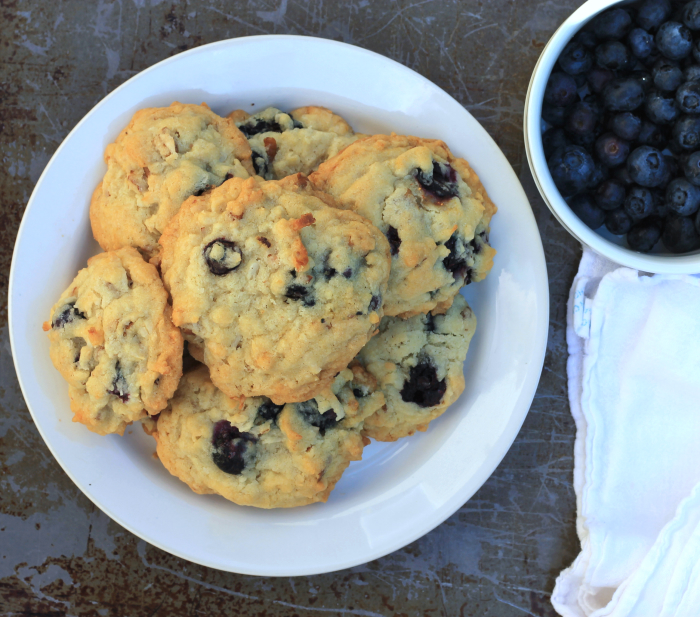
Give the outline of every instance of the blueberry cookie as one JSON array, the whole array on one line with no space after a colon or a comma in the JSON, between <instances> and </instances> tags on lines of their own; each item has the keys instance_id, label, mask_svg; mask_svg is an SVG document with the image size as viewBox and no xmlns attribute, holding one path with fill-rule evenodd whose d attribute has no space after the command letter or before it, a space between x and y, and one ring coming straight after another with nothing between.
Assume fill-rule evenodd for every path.
<instances>
[{"instance_id":1,"label":"blueberry cookie","mask_svg":"<svg viewBox=\"0 0 700 617\"><path fill-rule=\"evenodd\" d=\"M158 419L154 436L157 442L157 454L168 470L200 494L218 494L238 504L264 508L293 507L326 500L350 461L361 459L364 443L361 433L363 419L382 406L382 393L364 393L364 386L348 368L341 371L329 388L308 401L277 406L266 397L231 398L216 388L209 378L206 367L184 375L176 395Z\"/></svg>"},{"instance_id":2,"label":"blueberry cookie","mask_svg":"<svg viewBox=\"0 0 700 617\"><path fill-rule=\"evenodd\" d=\"M210 367L212 382L230 396L269 396L276 404L307 400L331 383L337 373L344 369L375 331L383 314L382 305L390 268L389 245L381 231L355 213L330 207L332 198L312 188L305 176L298 174L279 181L265 181L258 177L242 180L235 177L207 194L188 200L160 238L163 248L162 269L165 283L173 298L173 322L182 328L193 356Z\"/></svg>"},{"instance_id":3,"label":"blueberry cookie","mask_svg":"<svg viewBox=\"0 0 700 617\"><path fill-rule=\"evenodd\" d=\"M90 217L94 236L104 250L114 250L126 246L133 246L139 249L147 259L157 257L159 237L169 221L187 198L219 185L228 177L247 177L253 174L250 148L245 138L232 121L214 114L205 104L197 105L174 103L170 107L142 109L134 115L129 124L105 150L106 173L103 180L94 192L90 208Z\"/></svg>"},{"instance_id":4,"label":"blueberry cookie","mask_svg":"<svg viewBox=\"0 0 700 617\"><path fill-rule=\"evenodd\" d=\"M315 186L335 197L340 207L350 209L367 218L385 233L391 245L392 267L385 305L385 315L407 317L435 309L445 311L460 288L465 284L483 279L492 267L494 251L488 244L489 222L496 209L477 176L465 160L454 157L443 142L393 134L391 136L377 135L355 142L338 155L322 164L310 177Z\"/></svg>"},{"instance_id":5,"label":"blueberry cookie","mask_svg":"<svg viewBox=\"0 0 700 617\"><path fill-rule=\"evenodd\" d=\"M325 160L337 154L345 147L359 138L345 120L324 107L310 106L297 109L288 114L271 107L251 116L242 110L233 111L229 116L248 139L252 152L253 165L257 174L266 179L280 179L296 173L310 174Z\"/></svg>"},{"instance_id":6,"label":"blueberry cookie","mask_svg":"<svg viewBox=\"0 0 700 617\"><path fill-rule=\"evenodd\" d=\"M74 419L98 434L122 433L129 423L162 411L175 391L182 372L183 339L178 329L173 325L167 295L155 267L145 262L135 248L126 247L117 251L99 254L88 260L88 266L80 272L52 309L50 321L42 324L50 340L50 355L54 365L69 384L69 391Z\"/></svg>"},{"instance_id":7,"label":"blueberry cookie","mask_svg":"<svg viewBox=\"0 0 700 617\"><path fill-rule=\"evenodd\" d=\"M379 332L358 355L359 364L374 377L386 400L385 406L375 414L364 421L364 434L380 441L393 441L413 434L416 430L425 431L430 421L441 415L459 396L465 388L463 365L476 325L476 319L464 298L458 293L445 315L421 314L405 320L388 316L381 321Z\"/></svg>"}]
</instances>

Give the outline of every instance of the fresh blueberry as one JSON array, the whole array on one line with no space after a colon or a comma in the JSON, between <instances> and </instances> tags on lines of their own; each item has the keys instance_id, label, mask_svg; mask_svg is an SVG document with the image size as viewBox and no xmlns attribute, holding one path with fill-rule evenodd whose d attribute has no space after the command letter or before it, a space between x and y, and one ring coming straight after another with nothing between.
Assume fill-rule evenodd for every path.
<instances>
[{"instance_id":1,"label":"fresh blueberry","mask_svg":"<svg viewBox=\"0 0 700 617\"><path fill-rule=\"evenodd\" d=\"M107 393L116 396L124 403L128 402L129 398L128 388L128 384L121 368L120 362L117 360L115 367L115 374L112 382L112 386L110 390L107 390Z\"/></svg>"},{"instance_id":2,"label":"fresh blueberry","mask_svg":"<svg viewBox=\"0 0 700 617\"><path fill-rule=\"evenodd\" d=\"M681 112L691 114L700 114L700 82L694 81L690 81L681 85L676 92L676 101Z\"/></svg>"},{"instance_id":3,"label":"fresh blueberry","mask_svg":"<svg viewBox=\"0 0 700 617\"><path fill-rule=\"evenodd\" d=\"M659 195L663 195L667 186L671 180L680 175L679 168L676 158L673 155L663 154L665 170L662 180L655 188ZM663 198L660 199L663 203Z\"/></svg>"},{"instance_id":4,"label":"fresh blueberry","mask_svg":"<svg viewBox=\"0 0 700 617\"><path fill-rule=\"evenodd\" d=\"M597 38L594 32L587 28L582 30L578 31L572 40L582 45L587 49L594 49L598 42Z\"/></svg>"},{"instance_id":5,"label":"fresh blueberry","mask_svg":"<svg viewBox=\"0 0 700 617\"><path fill-rule=\"evenodd\" d=\"M684 116L674 124L672 131L672 141L675 148L682 151L693 151L700 148L700 118L697 116Z\"/></svg>"},{"instance_id":6,"label":"fresh blueberry","mask_svg":"<svg viewBox=\"0 0 700 617\"><path fill-rule=\"evenodd\" d=\"M646 0L637 7L636 20L637 24L644 29L651 32L655 31L662 23L668 19L671 14L672 8L669 0Z\"/></svg>"},{"instance_id":7,"label":"fresh blueberry","mask_svg":"<svg viewBox=\"0 0 700 617\"><path fill-rule=\"evenodd\" d=\"M588 84L591 91L597 94L602 93L605 87L614 77L614 73L607 69L595 65L586 75Z\"/></svg>"},{"instance_id":8,"label":"fresh blueberry","mask_svg":"<svg viewBox=\"0 0 700 617\"><path fill-rule=\"evenodd\" d=\"M633 28L628 35L628 43L631 53L636 57L641 59L648 57L655 48L654 37L645 30L640 28Z\"/></svg>"},{"instance_id":9,"label":"fresh blueberry","mask_svg":"<svg viewBox=\"0 0 700 617\"><path fill-rule=\"evenodd\" d=\"M559 65L564 72L573 76L583 74L590 70L593 65L593 59L591 55L584 45L572 39L565 47L558 59Z\"/></svg>"},{"instance_id":10,"label":"fresh blueberry","mask_svg":"<svg viewBox=\"0 0 700 617\"><path fill-rule=\"evenodd\" d=\"M630 15L624 10L619 8L609 10L602 13L592 20L592 27L593 31L598 38L602 40L618 40L623 38L631 28L632 22Z\"/></svg>"},{"instance_id":11,"label":"fresh blueberry","mask_svg":"<svg viewBox=\"0 0 700 617\"><path fill-rule=\"evenodd\" d=\"M614 169L612 173L612 177L621 184L627 189L635 184L630 175L625 165Z\"/></svg>"},{"instance_id":12,"label":"fresh blueberry","mask_svg":"<svg viewBox=\"0 0 700 617\"><path fill-rule=\"evenodd\" d=\"M668 250L674 253L685 253L694 251L700 248L700 237L691 217L687 216L671 216L666 222L662 238L664 244Z\"/></svg>"},{"instance_id":13,"label":"fresh blueberry","mask_svg":"<svg viewBox=\"0 0 700 617\"><path fill-rule=\"evenodd\" d=\"M700 81L700 66L696 64L691 64L684 69L683 73L685 81Z\"/></svg>"},{"instance_id":14,"label":"fresh blueberry","mask_svg":"<svg viewBox=\"0 0 700 617\"><path fill-rule=\"evenodd\" d=\"M212 460L219 469L228 474L235 475L240 475L246 466L250 465L254 456L254 450L251 446L257 442L257 438L252 434L241 431L226 420L221 420L214 425L212 440Z\"/></svg>"},{"instance_id":15,"label":"fresh blueberry","mask_svg":"<svg viewBox=\"0 0 700 617\"><path fill-rule=\"evenodd\" d=\"M455 232L444 245L451 252L443 260L443 265L452 275L455 281L464 280L465 284L471 283L471 270L468 263L468 248L463 237Z\"/></svg>"},{"instance_id":16,"label":"fresh blueberry","mask_svg":"<svg viewBox=\"0 0 700 617\"><path fill-rule=\"evenodd\" d=\"M654 201L651 191L647 188L639 186L633 186L628 192L623 206L625 211L631 219L637 221L652 215L654 211Z\"/></svg>"},{"instance_id":17,"label":"fresh blueberry","mask_svg":"<svg viewBox=\"0 0 700 617\"><path fill-rule=\"evenodd\" d=\"M553 72L550 76L547 83L544 94L544 102L548 104L566 108L577 100L577 88L576 83L573 77L563 72Z\"/></svg>"},{"instance_id":18,"label":"fresh blueberry","mask_svg":"<svg viewBox=\"0 0 700 617\"><path fill-rule=\"evenodd\" d=\"M640 144L654 147L660 149L665 148L668 138L664 128L646 120L643 120L641 130L637 140Z\"/></svg>"},{"instance_id":19,"label":"fresh blueberry","mask_svg":"<svg viewBox=\"0 0 700 617\"><path fill-rule=\"evenodd\" d=\"M615 210L621 208L624 202L626 195L626 190L622 183L614 179L610 179L599 184L594 193L594 198L597 205L604 210L609 211Z\"/></svg>"},{"instance_id":20,"label":"fresh blueberry","mask_svg":"<svg viewBox=\"0 0 700 617\"><path fill-rule=\"evenodd\" d=\"M632 220L624 210L622 207L614 210L606 212L605 223L606 228L614 235L624 235L632 228Z\"/></svg>"},{"instance_id":21,"label":"fresh blueberry","mask_svg":"<svg viewBox=\"0 0 700 617\"><path fill-rule=\"evenodd\" d=\"M86 315L75 308L75 302L65 305L58 315L53 319L51 328L55 329L62 328L67 324L71 323L76 319L86 319Z\"/></svg>"},{"instance_id":22,"label":"fresh blueberry","mask_svg":"<svg viewBox=\"0 0 700 617\"><path fill-rule=\"evenodd\" d=\"M545 157L548 158L552 155L554 151L561 147L568 146L570 142L563 128L553 127L544 132L542 136L542 141Z\"/></svg>"},{"instance_id":23,"label":"fresh blueberry","mask_svg":"<svg viewBox=\"0 0 700 617\"><path fill-rule=\"evenodd\" d=\"M700 151L697 151L690 154L683 162L683 169L686 179L696 186L700 186Z\"/></svg>"},{"instance_id":24,"label":"fresh blueberry","mask_svg":"<svg viewBox=\"0 0 700 617\"><path fill-rule=\"evenodd\" d=\"M681 216L691 216L700 209L700 188L692 184L683 178L675 178L666 186L665 201L668 208L675 213Z\"/></svg>"},{"instance_id":25,"label":"fresh blueberry","mask_svg":"<svg viewBox=\"0 0 700 617\"><path fill-rule=\"evenodd\" d=\"M613 115L610 121L609 127L616 135L625 140L630 141L634 141L638 138L641 131L642 121L639 117L629 112L624 112Z\"/></svg>"},{"instance_id":26,"label":"fresh blueberry","mask_svg":"<svg viewBox=\"0 0 700 617\"><path fill-rule=\"evenodd\" d=\"M696 229L696 230L700 235L700 210L696 215L694 221Z\"/></svg>"},{"instance_id":27,"label":"fresh blueberry","mask_svg":"<svg viewBox=\"0 0 700 617\"><path fill-rule=\"evenodd\" d=\"M315 301L311 289L302 285L294 284L286 288L285 297L290 299L303 302L304 306L311 307L315 306Z\"/></svg>"},{"instance_id":28,"label":"fresh blueberry","mask_svg":"<svg viewBox=\"0 0 700 617\"><path fill-rule=\"evenodd\" d=\"M423 360L409 369L409 378L405 381L401 393L402 401L412 403L424 408L431 407L439 404L442 400L447 388L445 379L439 380L435 366L429 361Z\"/></svg>"},{"instance_id":29,"label":"fresh blueberry","mask_svg":"<svg viewBox=\"0 0 700 617\"><path fill-rule=\"evenodd\" d=\"M571 107L560 107L543 103L542 112L542 119L554 127L562 127L568 114L570 111Z\"/></svg>"},{"instance_id":30,"label":"fresh blueberry","mask_svg":"<svg viewBox=\"0 0 700 617\"><path fill-rule=\"evenodd\" d=\"M653 91L648 94L646 99L644 108L647 117L652 123L663 125L672 123L679 115L679 110L675 99L672 95L657 91Z\"/></svg>"},{"instance_id":31,"label":"fresh blueberry","mask_svg":"<svg viewBox=\"0 0 700 617\"><path fill-rule=\"evenodd\" d=\"M583 190L588 186L594 170L594 161L590 154L583 148L579 146L572 145L557 150L548 161L548 166L554 182L563 195L572 195Z\"/></svg>"},{"instance_id":32,"label":"fresh blueberry","mask_svg":"<svg viewBox=\"0 0 700 617\"><path fill-rule=\"evenodd\" d=\"M564 127L570 139L575 143L579 145L585 145L592 144L595 138L595 134L598 123L599 115L595 105L585 101L580 101L572 106L571 111L565 121Z\"/></svg>"},{"instance_id":33,"label":"fresh blueberry","mask_svg":"<svg viewBox=\"0 0 700 617\"><path fill-rule=\"evenodd\" d=\"M650 72L643 70L634 70L630 75L630 77L637 80L641 85L645 93L653 87L653 78Z\"/></svg>"},{"instance_id":34,"label":"fresh blueberry","mask_svg":"<svg viewBox=\"0 0 700 617\"><path fill-rule=\"evenodd\" d=\"M297 411L304 421L312 426L317 427L321 436L324 436L326 431L336 426L337 422L337 415L333 409L328 410L322 414L319 411L317 401L314 399L299 403L295 405Z\"/></svg>"},{"instance_id":35,"label":"fresh blueberry","mask_svg":"<svg viewBox=\"0 0 700 617\"><path fill-rule=\"evenodd\" d=\"M390 225L386 233L386 236L390 245L390 250L392 257L398 254L401 242L397 229L391 226Z\"/></svg>"},{"instance_id":36,"label":"fresh blueberry","mask_svg":"<svg viewBox=\"0 0 700 617\"><path fill-rule=\"evenodd\" d=\"M612 133L606 133L598 138L595 143L595 153L599 160L605 165L610 168L615 167L623 163L626 159L630 150L629 143Z\"/></svg>"},{"instance_id":37,"label":"fresh blueberry","mask_svg":"<svg viewBox=\"0 0 700 617\"><path fill-rule=\"evenodd\" d=\"M691 31L685 26L677 22L668 21L662 24L657 31L655 38L656 45L662 55L670 59L678 60L687 57L691 52L693 44Z\"/></svg>"},{"instance_id":38,"label":"fresh blueberry","mask_svg":"<svg viewBox=\"0 0 700 617\"><path fill-rule=\"evenodd\" d=\"M633 111L643 104L645 96L645 92L643 87L639 80L632 78L616 78L605 87L603 96L606 109L613 111Z\"/></svg>"},{"instance_id":39,"label":"fresh blueberry","mask_svg":"<svg viewBox=\"0 0 700 617\"><path fill-rule=\"evenodd\" d=\"M674 91L681 85L683 78L683 72L675 61L665 58L661 58L655 62L651 71L653 83L656 88L663 91L670 92Z\"/></svg>"},{"instance_id":40,"label":"fresh blueberry","mask_svg":"<svg viewBox=\"0 0 700 617\"><path fill-rule=\"evenodd\" d=\"M242 254L240 249L235 243L224 238L217 238L206 245L203 251L204 258L210 272L217 276L223 276L237 269L242 264Z\"/></svg>"},{"instance_id":41,"label":"fresh blueberry","mask_svg":"<svg viewBox=\"0 0 700 617\"><path fill-rule=\"evenodd\" d=\"M580 194L573 197L569 200L569 205L573 212L587 225L592 229L597 229L604 223L605 217L605 211L599 207L593 197L589 194Z\"/></svg>"},{"instance_id":42,"label":"fresh blueberry","mask_svg":"<svg viewBox=\"0 0 700 617\"><path fill-rule=\"evenodd\" d=\"M610 172L608 168L604 164L597 160L594 160L594 169L588 184L586 188L592 190L596 188L600 184L609 178Z\"/></svg>"},{"instance_id":43,"label":"fresh blueberry","mask_svg":"<svg viewBox=\"0 0 700 617\"><path fill-rule=\"evenodd\" d=\"M254 422L256 426L267 422L275 422L280 413L284 407L284 405L275 405L270 399L264 398L264 402L258 408Z\"/></svg>"},{"instance_id":44,"label":"fresh blueberry","mask_svg":"<svg viewBox=\"0 0 700 617\"><path fill-rule=\"evenodd\" d=\"M659 185L664 179L666 171L666 162L661 152L655 148L648 146L640 146L631 152L627 160L627 169L633 181L643 187L654 187Z\"/></svg>"},{"instance_id":45,"label":"fresh blueberry","mask_svg":"<svg viewBox=\"0 0 700 617\"><path fill-rule=\"evenodd\" d=\"M426 173L419 169L416 170L416 179L423 189L439 199L451 198L458 195L458 177L457 173L449 163L440 163L434 160L431 172Z\"/></svg>"},{"instance_id":46,"label":"fresh blueberry","mask_svg":"<svg viewBox=\"0 0 700 617\"><path fill-rule=\"evenodd\" d=\"M596 47L595 52L596 63L601 67L614 71L625 71L629 69L631 65L631 56L627 47L618 41L606 41Z\"/></svg>"},{"instance_id":47,"label":"fresh blueberry","mask_svg":"<svg viewBox=\"0 0 700 617\"><path fill-rule=\"evenodd\" d=\"M682 15L682 20L685 26L692 30L700 30L700 0L693 0L684 7Z\"/></svg>"},{"instance_id":48,"label":"fresh blueberry","mask_svg":"<svg viewBox=\"0 0 700 617\"><path fill-rule=\"evenodd\" d=\"M647 219L634 224L626 236L629 247L633 250L641 252L649 252L656 244L660 238L662 229L656 221Z\"/></svg>"},{"instance_id":49,"label":"fresh blueberry","mask_svg":"<svg viewBox=\"0 0 700 617\"><path fill-rule=\"evenodd\" d=\"M693 43L692 50L692 55L695 62L700 63L700 39L699 39Z\"/></svg>"}]
</instances>

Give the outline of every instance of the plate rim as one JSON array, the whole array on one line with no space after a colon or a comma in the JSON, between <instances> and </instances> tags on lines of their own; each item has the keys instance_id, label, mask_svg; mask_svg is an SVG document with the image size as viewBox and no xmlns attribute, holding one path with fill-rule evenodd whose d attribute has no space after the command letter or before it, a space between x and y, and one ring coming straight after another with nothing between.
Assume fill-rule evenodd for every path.
<instances>
[{"instance_id":1,"label":"plate rim","mask_svg":"<svg viewBox=\"0 0 700 617\"><path fill-rule=\"evenodd\" d=\"M138 531L94 497L89 488L78 481L58 456L37 420L26 393L28 390L17 363L14 318L15 276L16 256L24 233L30 211L47 173L75 132L99 109L133 80L181 58L230 46L244 45L251 41L268 40L295 40L301 43L343 48L385 63L420 80L450 99L467 115L478 122L463 105L439 86L414 70L386 56L364 48L339 41L312 36L267 34L225 39L196 47L159 61L129 78L95 104L80 120L66 136L47 163L34 188L25 208L14 245L8 285L8 327L13 363L22 394L35 426L52 455L61 468L82 493L107 516L140 539L172 555L212 569L248 575L273 577L294 576L308 576L339 571L369 562L397 551L427 534L448 519L481 488L505 457L512 446L530 410L543 370L547 347L550 309L549 281L543 244L532 208L522 213L539 241L533 252L540 264L543 275L538 282L537 296L541 299L543 308L535 329L542 333L536 337L539 347L530 352L531 363L538 369L528 373L505 429L499 438L502 443L497 459L489 465L484 465L471 478L477 488L456 491L453 497L427 516L423 525L412 527L412 531L378 548L373 549L360 559L339 560L331 566L292 568L272 572L238 567L234 570L154 540L146 532ZM494 151L512 175L523 202L530 203L518 177L507 158L487 131L481 127L485 135L494 147ZM514 414L522 405L522 412Z\"/></svg>"}]
</instances>

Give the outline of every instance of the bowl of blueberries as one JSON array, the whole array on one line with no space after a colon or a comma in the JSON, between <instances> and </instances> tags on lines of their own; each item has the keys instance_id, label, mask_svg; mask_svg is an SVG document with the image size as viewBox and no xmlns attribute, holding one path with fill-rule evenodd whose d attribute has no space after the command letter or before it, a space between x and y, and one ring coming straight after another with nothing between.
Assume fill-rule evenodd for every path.
<instances>
[{"instance_id":1,"label":"bowl of blueberries","mask_svg":"<svg viewBox=\"0 0 700 617\"><path fill-rule=\"evenodd\" d=\"M617 263L644 271L658 273L700 273L700 1L650 0L629 1L589 0L566 20L544 48L531 79L525 109L525 140L527 157L540 193L557 219L576 239Z\"/></svg>"}]
</instances>

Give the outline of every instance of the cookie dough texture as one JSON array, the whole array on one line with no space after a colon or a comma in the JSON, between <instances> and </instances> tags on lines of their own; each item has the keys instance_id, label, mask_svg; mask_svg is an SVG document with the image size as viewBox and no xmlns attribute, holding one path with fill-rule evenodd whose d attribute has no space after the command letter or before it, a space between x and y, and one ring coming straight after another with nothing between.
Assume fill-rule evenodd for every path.
<instances>
[{"instance_id":1,"label":"cookie dough texture","mask_svg":"<svg viewBox=\"0 0 700 617\"><path fill-rule=\"evenodd\" d=\"M221 184L228 177L247 177L253 174L250 148L245 138L232 121L214 114L206 105L181 104L176 102L168 107L142 109L136 113L114 142L106 147L104 157L108 170L92 196L90 216L94 237L104 250L114 250L126 246L137 247L147 259L157 258L159 237L167 224L187 198Z\"/></svg>"},{"instance_id":2,"label":"cookie dough texture","mask_svg":"<svg viewBox=\"0 0 700 617\"><path fill-rule=\"evenodd\" d=\"M427 429L429 422L439 416L459 397L465 386L463 365L476 325L476 318L462 295L457 295L448 311L443 315L421 314L405 320L394 317L385 317L381 322L379 332L357 356L358 363L376 379L378 388L385 396L385 406L364 422L364 435L382 441L392 441Z\"/></svg>"},{"instance_id":3,"label":"cookie dough texture","mask_svg":"<svg viewBox=\"0 0 700 617\"><path fill-rule=\"evenodd\" d=\"M341 207L357 212L369 220L386 234L391 245L392 266L385 306L386 315L407 317L435 309L444 311L464 284L482 280L491 269L495 252L488 244L489 223L496 209L476 174L465 160L454 157L445 144L440 141L392 134L372 136L353 143L336 156L326 161L309 177L316 187L331 194Z\"/></svg>"},{"instance_id":4,"label":"cookie dough texture","mask_svg":"<svg viewBox=\"0 0 700 617\"><path fill-rule=\"evenodd\" d=\"M116 251L99 254L89 260L87 268L82 269L51 310L51 319L42 326L48 332L51 361L68 383L74 421L82 423L97 434L122 433L126 426L132 422L161 411L175 391L182 372L183 339L178 329L172 324L167 295L155 267L145 262L134 248L127 247Z\"/></svg>"},{"instance_id":5,"label":"cookie dough texture","mask_svg":"<svg viewBox=\"0 0 700 617\"><path fill-rule=\"evenodd\" d=\"M212 381L229 396L268 396L276 403L305 401L328 386L375 332L383 313L382 304L390 268L389 246L382 232L355 213L330 207L333 199L313 189L304 175L299 174L280 181L265 181L258 177L243 180L234 178L208 193L187 201L160 239L163 247L162 272L173 301L173 322L182 329L193 356L210 367Z\"/></svg>"},{"instance_id":6,"label":"cookie dough texture","mask_svg":"<svg viewBox=\"0 0 700 617\"><path fill-rule=\"evenodd\" d=\"M247 137L252 150L252 159L255 172L266 179L279 179L298 173L310 174L323 162L336 154L362 136L355 134L349 124L342 118L324 107L309 106L296 109L287 114L272 106L252 116L241 110L234 111L229 116Z\"/></svg>"},{"instance_id":7,"label":"cookie dough texture","mask_svg":"<svg viewBox=\"0 0 700 617\"><path fill-rule=\"evenodd\" d=\"M293 507L327 500L331 491L351 461L360 460L364 444L361 432L363 419L383 404L383 396L378 393L355 396L356 378L350 369L343 370L328 388L310 401L276 406L268 398L231 398L216 388L209 379L206 368L202 368L184 376L176 395L158 419L155 434L158 456L168 470L200 494L218 494L238 504L264 508Z\"/></svg>"}]
</instances>

